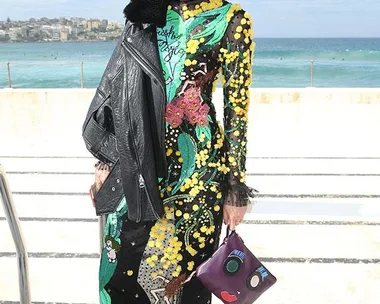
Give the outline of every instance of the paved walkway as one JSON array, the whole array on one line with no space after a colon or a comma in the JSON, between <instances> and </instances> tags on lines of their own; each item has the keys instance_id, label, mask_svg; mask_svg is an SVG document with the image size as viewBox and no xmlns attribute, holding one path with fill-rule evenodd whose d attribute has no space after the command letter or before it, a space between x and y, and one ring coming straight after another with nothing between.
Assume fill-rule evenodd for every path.
<instances>
[{"instance_id":1,"label":"paved walkway","mask_svg":"<svg viewBox=\"0 0 380 304\"><path fill-rule=\"evenodd\" d=\"M249 247L279 279L277 285L265 294L257 303L280 304L318 304L322 303L351 304L378 304L380 296L380 192L378 187L380 180L380 159L364 159L248 158L249 183L261 191L256 204L239 230ZM29 253L29 261L32 297L35 302L97 303L97 279L99 244L98 223L86 191L93 178L92 171L94 161L90 158L28 158L0 157L0 163L6 168L14 195L15 202ZM0 207L0 301L18 301L17 263L14 254L14 247L3 212Z\"/></svg>"}]
</instances>

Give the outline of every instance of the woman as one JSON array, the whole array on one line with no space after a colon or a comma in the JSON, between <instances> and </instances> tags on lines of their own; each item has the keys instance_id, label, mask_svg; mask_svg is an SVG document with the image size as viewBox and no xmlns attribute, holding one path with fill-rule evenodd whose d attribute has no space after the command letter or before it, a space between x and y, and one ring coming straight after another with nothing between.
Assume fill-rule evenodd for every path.
<instances>
[{"instance_id":1,"label":"woman","mask_svg":"<svg viewBox=\"0 0 380 304\"><path fill-rule=\"evenodd\" d=\"M223 220L233 229L241 222L246 212L249 198L253 196L253 189L245 185L245 166L247 147L247 131L249 100L249 90L251 83L251 62L254 49L250 16L238 5L222 0L170 1L165 22L157 30L159 52L166 83L167 98L166 113L166 149L168 178L159 180L159 188L165 211L164 217L154 222L135 223L127 219L126 198L122 201L116 212L108 215L105 230L104 248L101 260L99 285L101 303L152 303L205 304L211 302L211 293L195 278L182 285L186 278L203 262L208 259L217 248ZM224 108L224 127L217 121L212 96L220 74L223 78ZM96 170L97 189L108 175L107 165L99 164Z\"/></svg>"}]
</instances>

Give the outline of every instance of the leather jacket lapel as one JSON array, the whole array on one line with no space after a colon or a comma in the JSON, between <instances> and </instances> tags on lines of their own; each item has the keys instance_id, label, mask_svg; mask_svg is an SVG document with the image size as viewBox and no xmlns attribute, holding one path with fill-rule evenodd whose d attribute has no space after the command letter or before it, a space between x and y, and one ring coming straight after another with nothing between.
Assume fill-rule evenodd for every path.
<instances>
[{"instance_id":1,"label":"leather jacket lapel","mask_svg":"<svg viewBox=\"0 0 380 304\"><path fill-rule=\"evenodd\" d=\"M158 81L164 91L166 90L165 81L163 73L156 67L161 65L159 55L157 51L157 40L156 27L153 25L144 26L144 25L133 23L129 23L129 27L125 36L123 43L124 48L132 55L148 75L157 81Z\"/></svg>"}]
</instances>

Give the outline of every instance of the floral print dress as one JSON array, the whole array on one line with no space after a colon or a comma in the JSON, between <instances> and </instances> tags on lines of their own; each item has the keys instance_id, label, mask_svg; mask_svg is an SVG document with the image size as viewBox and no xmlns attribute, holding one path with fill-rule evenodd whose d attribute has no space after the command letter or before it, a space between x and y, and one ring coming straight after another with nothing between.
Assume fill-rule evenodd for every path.
<instances>
[{"instance_id":1,"label":"floral print dress","mask_svg":"<svg viewBox=\"0 0 380 304\"><path fill-rule=\"evenodd\" d=\"M168 179L159 179L159 188L165 207L165 216L156 222L135 224L126 220L126 200L124 199L115 213L108 215L105 231L104 248L101 259L99 287L101 303L207 304L211 302L211 295L203 285L195 278L181 287L181 283L203 262L208 259L218 247L223 215L223 204L246 206L253 195L253 189L245 186L245 167L247 147L247 130L249 101L249 89L251 85L251 67L254 48L251 17L238 5L221 0L172 1L167 14L167 25L157 29L160 56L166 82L167 93L166 122L166 152L168 163ZM220 74L222 79L224 102L223 124L217 121L215 107L212 101L212 94L216 87Z\"/></svg>"}]
</instances>

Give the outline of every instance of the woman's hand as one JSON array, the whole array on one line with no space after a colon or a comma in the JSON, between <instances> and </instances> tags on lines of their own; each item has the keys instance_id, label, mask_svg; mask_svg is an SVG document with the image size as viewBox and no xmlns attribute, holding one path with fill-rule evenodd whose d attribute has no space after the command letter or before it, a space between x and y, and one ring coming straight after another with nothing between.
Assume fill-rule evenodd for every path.
<instances>
[{"instance_id":1,"label":"woman's hand","mask_svg":"<svg viewBox=\"0 0 380 304\"><path fill-rule=\"evenodd\" d=\"M240 224L244 217L247 211L248 207L246 206L242 207L238 207L232 206L225 204L224 207L223 215L224 221L225 224L230 226L230 229L234 231L236 227Z\"/></svg>"},{"instance_id":2,"label":"woman's hand","mask_svg":"<svg viewBox=\"0 0 380 304\"><path fill-rule=\"evenodd\" d=\"M110 170L109 166L101 162L98 162L95 166L95 179L96 191L100 191L99 190L108 176L110 172Z\"/></svg>"}]
</instances>

